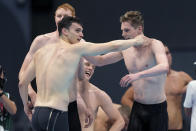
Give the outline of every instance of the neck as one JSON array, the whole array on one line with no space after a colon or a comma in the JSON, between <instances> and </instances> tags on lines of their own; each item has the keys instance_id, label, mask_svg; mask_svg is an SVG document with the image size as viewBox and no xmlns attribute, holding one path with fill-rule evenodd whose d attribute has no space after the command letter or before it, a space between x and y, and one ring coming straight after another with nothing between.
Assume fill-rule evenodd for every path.
<instances>
[{"instance_id":1,"label":"neck","mask_svg":"<svg viewBox=\"0 0 196 131\"><path fill-rule=\"evenodd\" d=\"M61 40L65 42L70 44L69 40L67 39L68 38L62 35L60 36L60 40Z\"/></svg>"}]
</instances>

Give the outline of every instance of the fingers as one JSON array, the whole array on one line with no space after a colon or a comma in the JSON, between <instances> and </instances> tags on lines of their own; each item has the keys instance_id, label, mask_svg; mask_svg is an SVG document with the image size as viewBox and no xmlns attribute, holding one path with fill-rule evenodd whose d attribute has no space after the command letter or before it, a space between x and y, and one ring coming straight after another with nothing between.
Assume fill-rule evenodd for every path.
<instances>
[{"instance_id":1,"label":"fingers","mask_svg":"<svg viewBox=\"0 0 196 131\"><path fill-rule=\"evenodd\" d=\"M124 76L122 79L121 77L120 86L123 87L127 87L131 82L132 81L129 77L129 75Z\"/></svg>"},{"instance_id":2,"label":"fingers","mask_svg":"<svg viewBox=\"0 0 196 131\"><path fill-rule=\"evenodd\" d=\"M84 128L88 128L92 123L93 122L93 118L90 114L85 120L85 123Z\"/></svg>"}]
</instances>

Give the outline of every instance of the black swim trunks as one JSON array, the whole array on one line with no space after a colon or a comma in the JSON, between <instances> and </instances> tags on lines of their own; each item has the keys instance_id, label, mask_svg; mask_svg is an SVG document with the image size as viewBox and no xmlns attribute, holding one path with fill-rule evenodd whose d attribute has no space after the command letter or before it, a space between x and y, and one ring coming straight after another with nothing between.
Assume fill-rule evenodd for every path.
<instances>
[{"instance_id":1,"label":"black swim trunks","mask_svg":"<svg viewBox=\"0 0 196 131\"><path fill-rule=\"evenodd\" d=\"M68 113L64 111L62 111L47 107L34 107L35 111L32 118L32 125L34 130L37 131L69 131L68 118Z\"/></svg>"},{"instance_id":2,"label":"black swim trunks","mask_svg":"<svg viewBox=\"0 0 196 131\"><path fill-rule=\"evenodd\" d=\"M130 117L130 119L128 127L128 131L168 131L168 118L167 107L167 103L165 100L165 102L158 104L148 104L150 105L145 104L141 104L137 102L134 102L132 110Z\"/></svg>"},{"instance_id":3,"label":"black swim trunks","mask_svg":"<svg viewBox=\"0 0 196 131\"><path fill-rule=\"evenodd\" d=\"M77 102L75 101L70 103L69 102L68 111L68 115L69 127L69 131L81 131L81 126L79 118L78 110L77 106Z\"/></svg>"}]
</instances>

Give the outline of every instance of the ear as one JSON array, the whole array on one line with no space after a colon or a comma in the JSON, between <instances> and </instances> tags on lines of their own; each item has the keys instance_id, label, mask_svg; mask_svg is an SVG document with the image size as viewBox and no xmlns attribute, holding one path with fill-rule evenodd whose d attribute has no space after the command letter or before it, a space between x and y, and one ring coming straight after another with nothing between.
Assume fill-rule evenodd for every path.
<instances>
[{"instance_id":1,"label":"ear","mask_svg":"<svg viewBox=\"0 0 196 131\"><path fill-rule=\"evenodd\" d=\"M62 34L66 36L67 36L68 32L68 29L64 28L62 30Z\"/></svg>"}]
</instances>

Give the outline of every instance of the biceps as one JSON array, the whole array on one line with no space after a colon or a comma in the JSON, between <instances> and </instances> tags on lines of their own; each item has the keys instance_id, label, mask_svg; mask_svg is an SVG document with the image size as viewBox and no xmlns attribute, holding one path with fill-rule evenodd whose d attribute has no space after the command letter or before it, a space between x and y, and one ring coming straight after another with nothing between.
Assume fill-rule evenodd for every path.
<instances>
[{"instance_id":1,"label":"biceps","mask_svg":"<svg viewBox=\"0 0 196 131\"><path fill-rule=\"evenodd\" d=\"M34 77L35 79L35 71L34 62L32 61L28 67L24 72L22 76L21 77L23 78L21 78L24 83L25 81L25 84L29 84L33 79Z\"/></svg>"}]
</instances>

